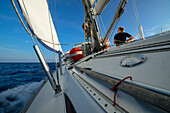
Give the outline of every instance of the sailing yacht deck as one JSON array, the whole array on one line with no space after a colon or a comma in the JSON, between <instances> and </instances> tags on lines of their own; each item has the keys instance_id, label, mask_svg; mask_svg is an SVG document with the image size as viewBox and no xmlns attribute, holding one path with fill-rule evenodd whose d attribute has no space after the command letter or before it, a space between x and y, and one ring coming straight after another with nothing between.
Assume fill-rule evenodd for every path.
<instances>
[{"instance_id":1,"label":"sailing yacht deck","mask_svg":"<svg viewBox=\"0 0 170 113\"><path fill-rule=\"evenodd\" d=\"M94 45L93 51L87 56L74 63L61 63L61 54L62 50L49 9L48 4L46 0L23 0L19 0L17 1L29 29L27 29L13 1L12 1L15 9L24 27L29 34L37 39L43 46L52 51L59 53L60 69L62 68L63 72L59 77L62 92L57 94L53 91L57 89L55 81L57 81L56 72L54 72L52 77L51 74L44 58L37 46L33 41L35 50L39 59L43 65L44 68L49 79L36 95L36 97L29 102L31 104L24 108L23 112L32 113L68 113L66 98L68 98L74 111L78 113L106 113L104 112L115 113L126 112L135 113L139 112L143 113L170 112L170 108L169 77L170 70L169 69L170 62L169 58L170 54L170 34L155 36L154 38L143 40L107 50L101 50L104 45L100 39L98 24L95 19L94 10L96 14L100 14L111 0L99 0L93 10L93 0L83 0L83 4L87 19L89 19L89 23L92 28L91 31L93 33ZM127 3L127 0L121 0L110 25L104 37L103 43L109 36L113 28L117 25ZM116 85L128 76L132 77L132 81L127 80L119 85L120 87L123 83L125 87L121 89ZM112 87L117 88L114 92L109 89ZM96 79L91 73L96 74ZM113 78L118 81L113 83ZM124 58L126 62L122 65ZM127 83L131 84L127 87L126 87ZM107 79L102 78L111 77ZM99 53L95 53L96 50ZM54 82L53 75L55 79Z\"/></svg>"},{"instance_id":2,"label":"sailing yacht deck","mask_svg":"<svg viewBox=\"0 0 170 113\"><path fill-rule=\"evenodd\" d=\"M65 113L66 111L65 105L65 101L63 92L59 93L60 94L55 94L54 91L51 86L49 82L50 81L47 81L38 94L35 99L34 99L32 103L26 112L27 113L55 113L57 111L59 113Z\"/></svg>"},{"instance_id":3,"label":"sailing yacht deck","mask_svg":"<svg viewBox=\"0 0 170 113\"><path fill-rule=\"evenodd\" d=\"M68 96L71 101L76 112L85 113L94 111L97 112L103 113L105 112L92 98L83 88L84 87L80 86L78 82L69 74L71 73L67 71L66 70L64 74L60 76L60 81L63 80L63 82L61 82L61 87L63 91L57 94L56 95L49 82L50 81L47 81L40 91L36 96L36 97L33 101L30 106L27 106L28 108L25 107L22 112L31 113L56 113L54 112L61 113L65 113L67 112L66 108L65 97L64 95L68 95ZM54 72L53 75L55 78L56 80L56 72ZM64 94L63 92L64 90ZM68 84L65 84L66 83Z\"/></svg>"}]
</instances>

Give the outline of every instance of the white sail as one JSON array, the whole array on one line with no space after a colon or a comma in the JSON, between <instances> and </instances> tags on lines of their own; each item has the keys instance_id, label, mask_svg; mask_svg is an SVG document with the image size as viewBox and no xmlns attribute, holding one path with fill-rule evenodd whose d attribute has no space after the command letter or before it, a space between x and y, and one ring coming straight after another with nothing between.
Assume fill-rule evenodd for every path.
<instances>
[{"instance_id":1,"label":"white sail","mask_svg":"<svg viewBox=\"0 0 170 113\"><path fill-rule=\"evenodd\" d=\"M52 51L56 50L54 51L58 52L59 51L63 52L62 51L58 38L53 22L49 10L48 4L46 0L18 0L18 2L19 4L26 21L29 28L32 33L32 34L36 35L39 39L38 40L43 46Z\"/></svg>"},{"instance_id":2,"label":"white sail","mask_svg":"<svg viewBox=\"0 0 170 113\"><path fill-rule=\"evenodd\" d=\"M110 1L111 0L98 0L96 4L94 9L95 15L100 15L104 9Z\"/></svg>"}]
</instances>

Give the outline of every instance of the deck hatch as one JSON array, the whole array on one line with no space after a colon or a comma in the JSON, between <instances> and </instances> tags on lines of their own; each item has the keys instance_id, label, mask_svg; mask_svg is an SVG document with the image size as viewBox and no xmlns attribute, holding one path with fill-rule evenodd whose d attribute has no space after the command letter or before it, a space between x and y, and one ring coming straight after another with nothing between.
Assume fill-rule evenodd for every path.
<instances>
[{"instance_id":1,"label":"deck hatch","mask_svg":"<svg viewBox=\"0 0 170 113\"><path fill-rule=\"evenodd\" d=\"M142 63L146 60L146 57L144 55L138 54L132 54L134 55L130 55L126 57L121 60L120 65L124 67L132 67L138 65Z\"/></svg>"}]
</instances>

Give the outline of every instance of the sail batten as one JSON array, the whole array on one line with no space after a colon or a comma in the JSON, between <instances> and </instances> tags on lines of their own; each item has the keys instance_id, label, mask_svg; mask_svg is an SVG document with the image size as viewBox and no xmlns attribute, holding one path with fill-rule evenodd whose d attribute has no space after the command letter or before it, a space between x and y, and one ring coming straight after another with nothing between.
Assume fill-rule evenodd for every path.
<instances>
[{"instance_id":1,"label":"sail batten","mask_svg":"<svg viewBox=\"0 0 170 113\"><path fill-rule=\"evenodd\" d=\"M49 50L59 52L59 51L62 52L62 50L56 31L52 20L51 13L50 15L48 4L46 0L18 0L18 2L19 4L24 17L29 29L33 35L34 35L39 38L38 40L43 46Z\"/></svg>"}]
</instances>

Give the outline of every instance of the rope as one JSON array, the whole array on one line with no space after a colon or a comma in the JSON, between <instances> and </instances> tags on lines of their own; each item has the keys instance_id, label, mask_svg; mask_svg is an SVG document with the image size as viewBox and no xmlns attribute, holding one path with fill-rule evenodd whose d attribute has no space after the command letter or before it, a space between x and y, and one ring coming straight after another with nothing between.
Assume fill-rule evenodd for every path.
<instances>
[{"instance_id":1,"label":"rope","mask_svg":"<svg viewBox=\"0 0 170 113\"><path fill-rule=\"evenodd\" d=\"M132 79L132 77L130 76L129 76L125 77L125 78L121 80L113 86L113 88L109 89L115 92L114 93L114 101L113 106L117 105L116 104L116 98L117 90L118 92L117 86L127 79L130 78L131 81Z\"/></svg>"},{"instance_id":2,"label":"rope","mask_svg":"<svg viewBox=\"0 0 170 113\"><path fill-rule=\"evenodd\" d=\"M34 35L31 35L34 37L48 43L56 45L73 45L82 44L84 42L75 43L71 43L63 44L53 43L46 40L40 38Z\"/></svg>"},{"instance_id":3,"label":"rope","mask_svg":"<svg viewBox=\"0 0 170 113\"><path fill-rule=\"evenodd\" d=\"M36 36L37 35L34 35L30 33L29 34L36 38L41 40L50 44L59 45L72 45L83 44L81 43L73 43L63 44L55 43L48 41Z\"/></svg>"},{"instance_id":4,"label":"rope","mask_svg":"<svg viewBox=\"0 0 170 113\"><path fill-rule=\"evenodd\" d=\"M81 43L73 43L63 44L55 43L45 40L34 35L31 35L34 37L41 40L50 44L59 45L72 45L83 44Z\"/></svg>"},{"instance_id":5,"label":"rope","mask_svg":"<svg viewBox=\"0 0 170 113\"><path fill-rule=\"evenodd\" d=\"M13 4L14 8L22 24L29 35L33 36L33 37L35 37L36 39L39 39L50 44L53 44L52 42L48 41L47 40L43 39L41 37L37 37L36 35L33 34L30 31L29 27L28 27L28 24L26 20L26 25L27 25L27 27L25 25L16 7L15 3L12 1L12 4ZM55 45L76 45L76 44L81 44L81 43L58 44L58 43L54 43ZM28 18L29 18L25 5L24 5L25 11L26 11ZM31 36L32 40L35 45L33 38ZM28 27L28 29L27 28ZM24 4L24 3L23 3ZM30 20L30 19L29 19ZM31 24L31 23L30 23ZM29 30L28 30L29 29Z\"/></svg>"},{"instance_id":6,"label":"rope","mask_svg":"<svg viewBox=\"0 0 170 113\"><path fill-rule=\"evenodd\" d=\"M26 7L24 1L22 1L23 3L24 8L26 12L26 14L30 22L31 27L32 25L30 19L28 15L28 13L26 9ZM34 35L30 34L31 36L32 41L34 45L35 45L35 44L34 40L32 36ZM28 28L30 33L30 31L31 31L29 27ZM26 20L27 27L28 25L27 21Z\"/></svg>"},{"instance_id":7,"label":"rope","mask_svg":"<svg viewBox=\"0 0 170 113\"><path fill-rule=\"evenodd\" d=\"M45 76L43 72L41 65L39 64L40 69L43 76L44 80L47 80L45 79ZM29 20L31 19L29 18L27 10L26 9L25 3L23 2L24 8L25 8L26 13ZM40 49L41 53L42 53L42 50L36 37L36 40ZM32 41L35 46L35 43L33 38L33 35L32 34L30 34L31 36ZM30 24L32 26L31 21L30 21ZM28 27L30 33L30 28ZM26 22L27 25L28 26L28 23ZM42 54L43 55L43 54ZM43 56L44 57L44 56Z\"/></svg>"},{"instance_id":8,"label":"rope","mask_svg":"<svg viewBox=\"0 0 170 113\"><path fill-rule=\"evenodd\" d=\"M128 12L127 11L125 7L125 10L132 24L134 28L136 33L137 33L138 37L140 38L140 37L132 21L130 17Z\"/></svg>"},{"instance_id":9,"label":"rope","mask_svg":"<svg viewBox=\"0 0 170 113\"><path fill-rule=\"evenodd\" d=\"M28 13L26 9L25 3L23 2L24 7L28 18L30 20L29 15L28 17ZM39 65L40 69L44 78L45 81L45 76L43 72L40 64ZM32 39L34 46L35 44L34 40L32 36L34 35L30 34L31 35L31 39ZM37 40L37 37L36 40L40 49L41 53L42 53L41 47L40 46ZM31 21L30 22L31 27L32 26ZM27 27L28 25L28 23L26 21ZM30 29L28 26L29 32L30 30ZM43 55L43 57L44 57L44 56Z\"/></svg>"}]
</instances>

